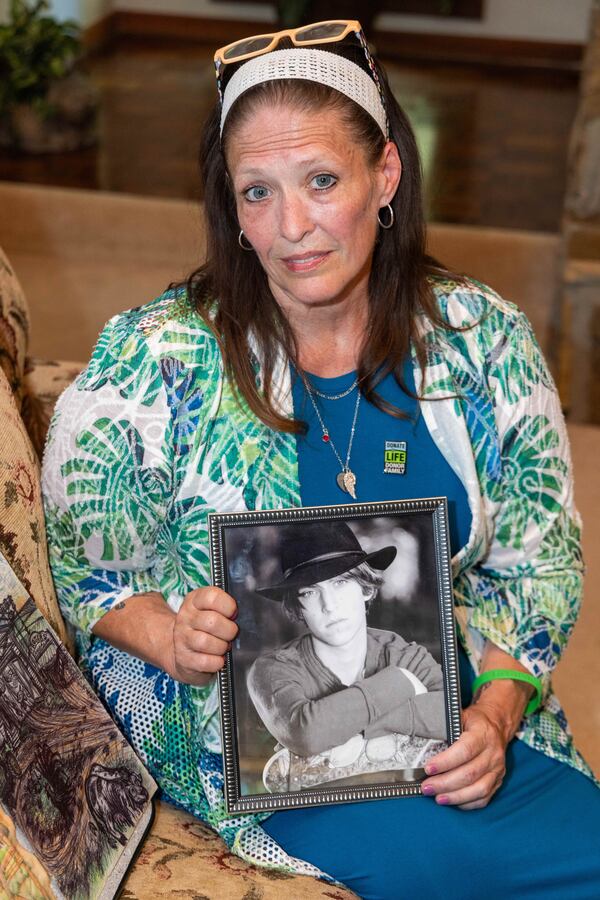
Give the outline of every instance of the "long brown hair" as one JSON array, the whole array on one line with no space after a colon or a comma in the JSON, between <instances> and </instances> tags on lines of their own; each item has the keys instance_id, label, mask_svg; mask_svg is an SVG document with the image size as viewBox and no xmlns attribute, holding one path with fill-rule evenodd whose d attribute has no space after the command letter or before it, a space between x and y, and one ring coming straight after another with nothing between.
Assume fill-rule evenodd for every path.
<instances>
[{"instance_id":1,"label":"long brown hair","mask_svg":"<svg viewBox=\"0 0 600 900\"><path fill-rule=\"evenodd\" d=\"M215 332L222 348L226 372L252 411L267 425L280 431L299 432L304 424L281 414L274 404L272 381L275 363L281 351L297 366L298 349L291 327L268 287L267 277L255 253L242 251L238 243L239 227L234 199L226 164L227 146L238 125L250 117L257 104L288 105L313 110L333 109L339 111L355 140L364 148L368 165L374 165L381 157L386 141L374 119L351 99L321 84L302 80L270 81L248 90L233 104L220 139L220 109L217 105L206 125L199 159L204 186L207 239L207 261L188 278L187 287L196 308ZM425 347L417 328L417 317L424 314L434 325L449 327L441 316L431 284L431 276L452 274L425 253L425 225L422 204L421 167L415 138L407 118L392 93L383 70L378 66L389 122L390 139L396 143L403 166L401 182L391 203L395 219L393 229L381 229L374 250L368 287L369 297L368 326L356 371L364 398L392 415L402 417L402 411L385 401L377 392L377 386L391 371L404 392L410 393L402 378L403 363L413 344L421 369L425 364ZM250 333L260 358L262 373L260 384L248 340ZM360 62L353 49L336 45L336 49Z\"/></svg>"}]
</instances>

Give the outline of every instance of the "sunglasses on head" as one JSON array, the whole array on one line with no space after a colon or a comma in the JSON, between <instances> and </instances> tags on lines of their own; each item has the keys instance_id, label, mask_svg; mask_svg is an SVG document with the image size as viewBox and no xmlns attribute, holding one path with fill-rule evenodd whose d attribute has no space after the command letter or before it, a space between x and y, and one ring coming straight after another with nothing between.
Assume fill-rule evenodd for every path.
<instances>
[{"instance_id":1,"label":"sunglasses on head","mask_svg":"<svg viewBox=\"0 0 600 900\"><path fill-rule=\"evenodd\" d=\"M356 20L329 20L292 29L288 29L273 33L257 35L241 39L225 46L217 50L214 56L215 66L241 62L256 56L271 52L276 48L283 38L288 38L294 46L299 47L307 45L314 45L332 43L341 41L351 33L362 34L361 24Z\"/></svg>"},{"instance_id":2,"label":"sunglasses on head","mask_svg":"<svg viewBox=\"0 0 600 900\"><path fill-rule=\"evenodd\" d=\"M224 67L228 64L239 63L272 51L277 48L283 38L288 38L295 47L310 47L340 42L353 33L363 50L372 77L377 87L385 111L386 104L382 87L375 64L359 21L355 20L327 20L320 22L272 33L257 35L241 39L218 49L214 55L214 59L219 97L222 105L223 97L222 76Z\"/></svg>"}]
</instances>

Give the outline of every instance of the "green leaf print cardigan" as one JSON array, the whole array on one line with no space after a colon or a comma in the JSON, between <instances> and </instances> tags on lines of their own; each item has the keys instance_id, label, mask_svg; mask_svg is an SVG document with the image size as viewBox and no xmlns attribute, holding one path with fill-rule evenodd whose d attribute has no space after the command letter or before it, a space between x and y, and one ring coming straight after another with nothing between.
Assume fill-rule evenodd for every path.
<instances>
[{"instance_id":1,"label":"green leaf print cardigan","mask_svg":"<svg viewBox=\"0 0 600 900\"><path fill-rule=\"evenodd\" d=\"M59 399L44 459L43 482L52 570L63 614L76 627L84 665L95 687L162 788L165 799L186 808L214 827L236 853L251 861L319 875L309 864L289 858L259 826L264 816L228 817L224 804L216 687L193 688L89 635L93 625L120 600L138 592L160 591L175 611L189 590L210 583L207 513L296 506L300 501L295 436L272 431L235 400L215 338L181 290L168 292L147 305L113 317L102 332L89 365ZM453 325L475 325L467 331L451 332L420 322L428 353L424 381L415 362L416 385L427 398L445 398L420 404L432 437L467 489L473 519L469 542L452 561L458 635L477 672L486 637L517 659L544 681L544 708L524 721L518 737L534 748L589 775L591 771L574 747L562 709L551 690L550 674L568 639L580 605L582 578L578 517L574 507L567 437L555 388L525 316L482 284L438 280L433 283L442 312ZM278 379L280 408L292 412L288 367L281 364Z\"/></svg>"}]
</instances>

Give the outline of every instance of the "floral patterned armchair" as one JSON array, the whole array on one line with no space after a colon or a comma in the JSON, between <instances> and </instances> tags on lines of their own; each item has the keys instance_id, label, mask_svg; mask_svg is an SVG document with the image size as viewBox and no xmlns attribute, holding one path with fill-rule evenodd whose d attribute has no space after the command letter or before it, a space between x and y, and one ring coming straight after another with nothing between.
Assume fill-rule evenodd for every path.
<instances>
[{"instance_id":1,"label":"floral patterned armchair","mask_svg":"<svg viewBox=\"0 0 600 900\"><path fill-rule=\"evenodd\" d=\"M84 363L31 360L27 357L29 313L23 292L6 256L0 251L0 491L0 549L40 610L68 647L69 637L58 607L49 570L39 476L39 461L52 411L58 396L82 368ZM121 896L130 900L167 897L185 900L274 900L284 893L291 899L328 898L332 900L352 900L354 893L304 876L293 876L279 871L255 868L230 853L219 837L192 816L158 800L155 804L155 819L124 882ZM45 899L53 897L51 883L41 865L20 845L12 823L0 807L0 896Z\"/></svg>"}]
</instances>

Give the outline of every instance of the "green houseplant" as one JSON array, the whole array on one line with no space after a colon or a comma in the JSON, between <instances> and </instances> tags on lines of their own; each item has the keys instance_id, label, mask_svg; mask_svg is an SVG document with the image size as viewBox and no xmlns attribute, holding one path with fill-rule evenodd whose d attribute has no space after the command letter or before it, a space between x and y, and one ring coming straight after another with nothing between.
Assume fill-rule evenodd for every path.
<instances>
[{"instance_id":1,"label":"green houseplant","mask_svg":"<svg viewBox=\"0 0 600 900\"><path fill-rule=\"evenodd\" d=\"M95 135L96 94L90 84L74 67L81 53L80 27L73 20L59 21L48 15L48 0L36 0L32 4L21 0L11 0L8 21L0 26L0 143L31 152L47 152L73 149L93 142Z\"/></svg>"}]
</instances>

